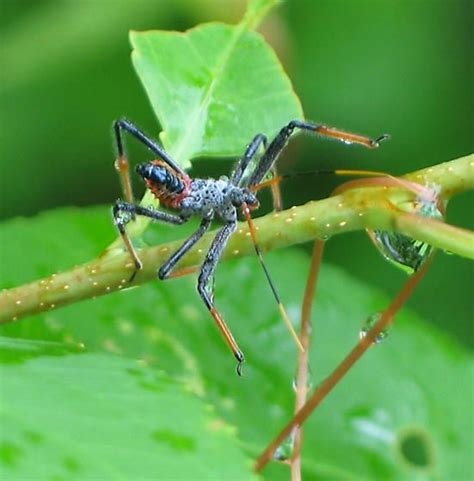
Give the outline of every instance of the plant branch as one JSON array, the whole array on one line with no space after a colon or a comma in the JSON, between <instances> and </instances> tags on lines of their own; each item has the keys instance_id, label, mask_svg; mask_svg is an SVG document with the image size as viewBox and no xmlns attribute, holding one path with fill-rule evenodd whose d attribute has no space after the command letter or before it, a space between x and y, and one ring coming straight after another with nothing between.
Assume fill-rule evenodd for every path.
<instances>
[{"instance_id":1,"label":"plant branch","mask_svg":"<svg viewBox=\"0 0 474 481\"><path fill-rule=\"evenodd\" d=\"M312 257L309 274L305 290L302 307L301 318L301 330L300 339L305 351L298 353L298 360L296 382L295 416L300 411L306 402L307 395L310 388L311 381L310 377L309 356L310 351L311 335L314 334L311 319L311 312L315 297L317 283L324 250L325 242L321 240L317 240L314 244ZM303 426L296 426L292 434L294 435L294 450L290 465L292 481L302 481L301 451L303 440Z\"/></svg>"},{"instance_id":2,"label":"plant branch","mask_svg":"<svg viewBox=\"0 0 474 481\"><path fill-rule=\"evenodd\" d=\"M355 230L368 229L393 230L431 244L436 247L470 259L474 259L474 234L464 229L451 226L442 222L409 214L393 207L413 200L415 194L399 187L390 187L377 185L354 188L320 201L315 201L277 213L271 213L254 221L259 234L259 240L262 250L268 251L316 239L327 239L334 235ZM128 282L134 271L134 264L122 246L116 244L91 262L62 273L54 274L47 278L0 292L0 322L4 323L84 299L95 297L125 288L135 286L156 278L156 269L182 244L181 240L140 250L140 254L144 267L134 278L133 283ZM430 186L437 186L443 199L447 201L451 195L474 188L474 154L409 174L404 178ZM254 254L254 250L246 224L240 223L237 231L231 239L223 255L224 259ZM213 231L205 236L185 258L179 267L188 268L199 265L214 236Z\"/></svg>"},{"instance_id":3,"label":"plant branch","mask_svg":"<svg viewBox=\"0 0 474 481\"><path fill-rule=\"evenodd\" d=\"M433 253L422 267L410 277L388 308L384 311L374 326L356 345L323 382L320 384L311 397L269 445L260 456L257 461L255 467L256 472L260 472L271 460L274 452L286 438L296 427L300 427L326 397L370 347L376 344L378 336L394 322L396 315L408 298L409 298L424 276L429 268L433 259Z\"/></svg>"}]
</instances>

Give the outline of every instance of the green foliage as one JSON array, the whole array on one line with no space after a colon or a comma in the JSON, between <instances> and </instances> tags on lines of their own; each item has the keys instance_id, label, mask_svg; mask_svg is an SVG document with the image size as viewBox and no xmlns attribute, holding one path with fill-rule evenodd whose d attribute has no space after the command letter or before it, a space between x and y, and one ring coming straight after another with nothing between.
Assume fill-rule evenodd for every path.
<instances>
[{"instance_id":1,"label":"green foliage","mask_svg":"<svg viewBox=\"0 0 474 481\"><path fill-rule=\"evenodd\" d=\"M253 479L250 462L238 447L235 431L220 420L204 402L162 373L128 358L99 353L78 353L69 345L36 341L1 339L0 352L2 367L2 435L0 443L0 478L12 480L31 479L33 472L35 480L155 479L158 472L161 479Z\"/></svg>"},{"instance_id":2,"label":"green foliage","mask_svg":"<svg viewBox=\"0 0 474 481\"><path fill-rule=\"evenodd\" d=\"M155 31L131 34L131 42L134 49L132 56L135 67L142 81L163 129L160 138L171 154L181 162L184 167L190 167L190 159L200 156L236 156L241 154L243 149L242 138L249 142L257 132L264 132L269 136L274 135L281 126L294 118L301 118L302 113L300 104L274 53L260 35L240 27L214 23L199 26L185 33Z\"/></svg>"},{"instance_id":3,"label":"green foliage","mask_svg":"<svg viewBox=\"0 0 474 481\"><path fill-rule=\"evenodd\" d=\"M225 460L245 471L244 454L236 454L233 435L198 428L204 417L202 403L163 376L156 374L157 369L185 385L216 410L216 415L234 428L242 451L254 458L291 415L294 395L292 388L296 356L295 347L282 322L255 258L228 261L219 266L216 282L216 302L233 329L247 356L243 379L234 374L235 363L195 291L195 276L147 285L53 311L5 327L3 332L11 336L64 343L77 352L77 343L85 343L84 354L63 353L64 346L4 340L3 348L8 350L9 363L3 364L1 377L9 382L2 385L2 426L10 426L12 417L28 419L16 429L42 434L46 442L41 447L49 473L67 474L66 460L82 460L90 450L79 443L64 443L59 453L56 439L94 439L94 450L113 442L126 445L124 459L137 449L144 449L133 475L122 469L122 457L109 455L105 465L98 465L94 453L87 474L100 476L120 469L124 479L145 478L150 467L159 470L174 465L184 473L194 467L194 453L179 451L154 442L151 433L164 431L194 439L199 432L199 446L209 446L209 464L220 466ZM403 311L386 340L374 347L310 420L306 427L303 461L305 479L424 480L465 479L473 438L467 426L471 393L457 388L470 382L473 368L468 354L409 311ZM107 209L65 209L28 220L15 220L2 225L2 242L9 256L2 260L2 277L14 285L66 266L66 258L78 263L100 252L113 232ZM312 384L317 385L357 340L364 319L387 305L387 297L334 267L327 266L323 269L314 316L312 359ZM292 317L297 320L309 259L295 249L268 255L269 265ZM27 462L34 462L38 448L12 428L2 465L11 479L20 479ZM274 466L264 473L265 479L287 479L286 466ZM31 252L27 259L22 253L36 240L54 245L55 257L44 247ZM153 237L165 237L177 232L172 228L153 226ZM416 463L425 458L427 466L415 467L405 461L408 455ZM25 349L38 349L31 358L25 361ZM84 434L94 413L93 433ZM35 415L43 402L48 415ZM134 360L141 359L148 367L139 369ZM157 390L144 389L143 382L158 386ZM137 378L126 372L131 367L141 374ZM18 464L12 466L8 460L17 456ZM413 444L420 449L412 454L409 448ZM236 475L236 479L249 479L250 475Z\"/></svg>"},{"instance_id":4,"label":"green foliage","mask_svg":"<svg viewBox=\"0 0 474 481\"><path fill-rule=\"evenodd\" d=\"M44 313L2 328L1 354L0 475L6 479L24 479L34 473L40 479L141 479L170 476L185 479L252 479L250 462L292 414L295 348L284 327L255 259L237 260L220 265L216 281L216 301L248 357L242 380L233 373L235 363L195 291L195 276L153 284ZM413 314L404 311L387 339L368 353L307 424L303 454L305 480L467 480L473 438L468 426L472 394L458 389L472 380L472 361L466 352ZM258 130L270 134L292 117L301 117L301 107L272 51L258 34L251 31L274 1L254 0L242 23L234 27L218 24L203 25L184 34L163 33L132 34L135 64L164 130L162 141L185 166L195 156L236 155ZM106 156L90 157L96 146L88 143L86 133L104 131L100 114L110 120L136 107L121 81L126 76L111 57L107 78L100 84L76 75L87 54L70 63L74 103L59 106L56 125L43 117L42 108L30 114L31 126L18 117L7 160L16 159L18 146L24 144L35 172L40 171L48 184L31 183L31 169L21 177L21 197L6 184L7 198L34 204L41 192L64 188L63 199L76 204L78 192L108 191L92 172L86 179L87 159L98 165ZM12 287L95 258L115 236L107 208L67 209L3 223L0 228L0 287ZM335 267L324 267L314 317L312 360L313 385L317 385L356 341L364 319L383 308L389 299ZM298 317L308 259L303 253L296 250L268 256L269 265L294 320ZM28 89L26 97L10 94L22 90L10 79L6 87L4 116L17 111L19 97L29 108L44 97L42 88L63 92L68 73L60 56L45 55L36 64L15 53L19 73L25 64L40 71L47 58L61 66L61 76ZM49 164L52 134L86 145L90 155L74 154L69 140L56 167ZM116 105L106 114L86 107L78 93L85 84L90 91L109 95L108 105ZM306 92L320 87L327 68L314 61L315 75L306 73L300 84ZM371 126L384 124L365 100L351 109L357 119L363 111ZM63 110L77 112L86 129L67 131ZM327 50L323 44L303 37L313 30L302 28L300 50ZM288 479L286 466L273 466L263 474L266 479ZM98 13L93 34L108 41L116 28L104 31ZM340 88L329 101L345 111L348 97ZM161 241L177 231L161 226L148 234ZM340 59L358 61L346 42ZM350 256L362 259L367 271L367 258L351 245ZM374 62L384 56L362 52L373 70ZM57 52L62 35L56 34L48 52ZM118 8L115 21L123 27L135 9L129 8L122 25ZM34 32L48 32L44 22L32 22ZM19 142L17 136L30 139L39 128L37 142ZM6 42L21 51L22 37ZM309 19L312 5L297 11ZM66 14L71 7L54 7L53 11ZM54 185L59 167L64 176ZM67 21L53 23L69 29ZM97 70L103 73L104 65L97 61ZM27 49L34 52L38 38ZM419 129L411 129L418 141ZM339 75L346 82L352 75ZM406 107L401 124L405 127Z\"/></svg>"},{"instance_id":5,"label":"green foliage","mask_svg":"<svg viewBox=\"0 0 474 481\"><path fill-rule=\"evenodd\" d=\"M133 49L132 58L136 70L142 82L163 130L160 135L160 139L169 152L186 168L190 168L190 160L195 157L210 156L236 156L242 153L242 139L251 140L256 132L264 131L267 135L274 135L282 125L293 119L302 117L301 105L274 52L260 35L247 28L258 25L261 15L276 1L272 0L258 0L250 3L250 7L241 23L235 26L218 23L200 25L184 33L159 31L131 32L130 38Z\"/></svg>"}]
</instances>

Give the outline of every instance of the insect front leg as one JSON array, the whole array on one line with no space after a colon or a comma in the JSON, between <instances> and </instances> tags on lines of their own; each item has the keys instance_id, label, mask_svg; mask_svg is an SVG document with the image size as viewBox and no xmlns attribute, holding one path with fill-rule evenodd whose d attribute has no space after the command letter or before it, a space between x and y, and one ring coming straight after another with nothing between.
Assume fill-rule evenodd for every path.
<instances>
[{"instance_id":1,"label":"insect front leg","mask_svg":"<svg viewBox=\"0 0 474 481\"><path fill-rule=\"evenodd\" d=\"M285 147L289 139L296 130L308 131L326 137L338 140L348 144L358 144L371 149L379 147L379 143L389 138L389 136L385 134L375 139L372 139L365 136L350 133L328 127L322 124L314 124L309 122L297 120L293 120L283 127L266 149L249 180L248 187L251 188L262 182L266 175L272 168L281 152Z\"/></svg>"},{"instance_id":2,"label":"insect front leg","mask_svg":"<svg viewBox=\"0 0 474 481\"><path fill-rule=\"evenodd\" d=\"M262 145L266 148L267 144L267 139L265 135L261 134L256 134L252 141L249 145L248 145L244 154L237 164L232 174L231 173L230 181L233 185L238 186L241 181L244 174L249 164L255 156Z\"/></svg>"},{"instance_id":3,"label":"insect front leg","mask_svg":"<svg viewBox=\"0 0 474 481\"><path fill-rule=\"evenodd\" d=\"M267 137L263 134L259 133L253 138L252 142L248 145L244 154L237 164L230 178L232 184L237 186L241 181L248 166L256 155L262 145L267 150ZM273 183L271 188L274 210L278 211L282 210L282 203L280 187L278 183ZM271 169L273 177L277 177L277 171L275 165Z\"/></svg>"},{"instance_id":4,"label":"insect front leg","mask_svg":"<svg viewBox=\"0 0 474 481\"><path fill-rule=\"evenodd\" d=\"M146 208L139 205L117 200L112 211L115 224L125 245L133 260L135 265L135 270L129 282L133 280L137 272L142 268L142 264L127 232L125 227L128 222L133 219L135 215L145 216L154 220L177 225L181 225L189 219L150 208Z\"/></svg>"}]
</instances>

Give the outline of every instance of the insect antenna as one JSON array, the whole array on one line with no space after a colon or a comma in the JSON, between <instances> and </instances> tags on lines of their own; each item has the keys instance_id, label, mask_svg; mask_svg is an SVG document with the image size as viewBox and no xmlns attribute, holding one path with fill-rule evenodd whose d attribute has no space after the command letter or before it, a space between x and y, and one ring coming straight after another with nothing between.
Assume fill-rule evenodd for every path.
<instances>
[{"instance_id":1,"label":"insect antenna","mask_svg":"<svg viewBox=\"0 0 474 481\"><path fill-rule=\"evenodd\" d=\"M393 182L402 187L407 187L407 181L396 177L381 171L367 170L339 169L333 170L316 170L277 175L252 187L251 190L255 192L267 187L273 188L274 185L291 178L300 177L306 177L309 175L326 175L349 176L374 177L384 177L393 179ZM335 192L337 194L337 188Z\"/></svg>"},{"instance_id":2,"label":"insect antenna","mask_svg":"<svg viewBox=\"0 0 474 481\"><path fill-rule=\"evenodd\" d=\"M304 349L299 337L294 328L286 310L277 291L264 260L258 241L257 236L256 229L252 219L248 205L245 202L242 206L243 212L248 224L252 240L257 256L262 267L275 299L278 305L279 310L285 323L296 343L299 348L303 353Z\"/></svg>"}]
</instances>

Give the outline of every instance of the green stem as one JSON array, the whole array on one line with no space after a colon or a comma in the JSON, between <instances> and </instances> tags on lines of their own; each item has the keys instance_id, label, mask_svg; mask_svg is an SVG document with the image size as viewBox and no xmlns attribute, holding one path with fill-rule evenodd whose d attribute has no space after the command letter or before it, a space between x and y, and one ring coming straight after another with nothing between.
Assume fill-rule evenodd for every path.
<instances>
[{"instance_id":1,"label":"green stem","mask_svg":"<svg viewBox=\"0 0 474 481\"><path fill-rule=\"evenodd\" d=\"M414 194L402 188L379 185L354 188L332 197L319 201L315 201L277 213L271 213L255 221L262 250L268 251L317 239L327 239L334 235L356 230L367 229L393 230L431 244L435 247L474 260L474 233L431 219L419 217L394 208L394 206L413 200ZM102 295L131 286L129 280L133 273L134 267L128 254L120 246L109 249L95 260L66 272L56 274L41 280L0 292L0 322L4 323L81 300ZM444 200L457 193L474 188L474 154L409 174L404 178L432 186L438 186ZM156 270L183 241L181 240L141 250L139 254L145 267L134 278L133 286L156 279ZM241 223L224 252L223 259L252 255L254 250L246 224ZM185 257L179 267L186 268L199 265L214 236L212 231Z\"/></svg>"},{"instance_id":2,"label":"green stem","mask_svg":"<svg viewBox=\"0 0 474 481\"><path fill-rule=\"evenodd\" d=\"M269 10L276 6L282 0L250 0L248 6L247 10L243 19L241 22L241 25L250 30L255 30L261 22L263 18L267 15Z\"/></svg>"}]
</instances>

